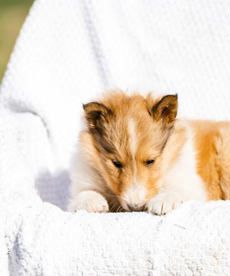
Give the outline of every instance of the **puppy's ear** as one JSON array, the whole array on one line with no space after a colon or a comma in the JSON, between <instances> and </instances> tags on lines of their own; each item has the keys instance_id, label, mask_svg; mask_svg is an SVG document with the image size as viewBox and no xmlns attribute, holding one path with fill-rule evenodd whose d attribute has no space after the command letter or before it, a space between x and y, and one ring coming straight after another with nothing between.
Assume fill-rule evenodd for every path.
<instances>
[{"instance_id":1,"label":"puppy's ear","mask_svg":"<svg viewBox=\"0 0 230 276\"><path fill-rule=\"evenodd\" d=\"M153 105L150 112L154 120L158 121L161 120L167 126L172 126L175 120L177 115L178 103L178 98L177 94L175 95L169 95L165 96L159 101Z\"/></svg>"},{"instance_id":2,"label":"puppy's ear","mask_svg":"<svg viewBox=\"0 0 230 276\"><path fill-rule=\"evenodd\" d=\"M113 143L111 143L111 139L109 139L107 129L109 125L110 119L112 118L113 114L112 110L105 106L104 104L96 102L90 102L90 103L83 105L88 126L88 128L90 132L94 138L96 142L96 147L101 151L112 153L114 150Z\"/></svg>"},{"instance_id":3,"label":"puppy's ear","mask_svg":"<svg viewBox=\"0 0 230 276\"><path fill-rule=\"evenodd\" d=\"M88 125L89 130L96 130L100 131L101 130L103 125L107 120L108 119L107 117L111 115L112 115L112 111L103 104L98 102L91 102L86 104L85 105L84 103L83 108L85 112L85 115Z\"/></svg>"}]
</instances>

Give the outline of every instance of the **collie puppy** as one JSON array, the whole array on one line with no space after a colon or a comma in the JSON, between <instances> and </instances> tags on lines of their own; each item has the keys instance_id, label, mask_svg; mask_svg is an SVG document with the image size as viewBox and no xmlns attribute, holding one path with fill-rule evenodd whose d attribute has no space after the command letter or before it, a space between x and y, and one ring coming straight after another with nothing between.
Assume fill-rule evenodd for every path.
<instances>
[{"instance_id":1,"label":"collie puppy","mask_svg":"<svg viewBox=\"0 0 230 276\"><path fill-rule=\"evenodd\" d=\"M87 126L85 130L81 132L77 151L75 155L71 171L71 199L67 208L71 211L86 210L90 212L124 211L140 211L144 210L159 215L163 215L179 206L183 202L191 200L217 200L230 198L230 124L226 122L202 121L193 121L176 119L178 103L177 95L167 95L161 98L155 98L151 96L144 97L138 94L129 96L122 92L108 93L101 101L84 104L84 109Z\"/></svg>"}]
</instances>

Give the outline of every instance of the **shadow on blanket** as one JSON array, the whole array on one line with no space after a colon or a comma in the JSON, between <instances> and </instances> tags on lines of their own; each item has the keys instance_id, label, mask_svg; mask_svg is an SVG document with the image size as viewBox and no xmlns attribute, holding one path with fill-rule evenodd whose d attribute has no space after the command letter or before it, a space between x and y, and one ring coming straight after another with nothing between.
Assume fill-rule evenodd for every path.
<instances>
[{"instance_id":1,"label":"shadow on blanket","mask_svg":"<svg viewBox=\"0 0 230 276\"><path fill-rule=\"evenodd\" d=\"M43 201L48 202L57 206L63 210L66 210L67 203L69 196L69 188L70 182L69 175L68 171L62 171L55 174L51 174L51 173L47 171L42 173L37 177L35 186L37 190L39 195Z\"/></svg>"}]
</instances>

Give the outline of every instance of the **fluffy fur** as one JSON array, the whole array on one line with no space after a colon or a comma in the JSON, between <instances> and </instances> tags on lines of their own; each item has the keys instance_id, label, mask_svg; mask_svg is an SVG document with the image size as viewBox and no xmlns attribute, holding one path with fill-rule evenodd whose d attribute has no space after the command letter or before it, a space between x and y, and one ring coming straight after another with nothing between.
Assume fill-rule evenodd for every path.
<instances>
[{"instance_id":1,"label":"fluffy fur","mask_svg":"<svg viewBox=\"0 0 230 276\"><path fill-rule=\"evenodd\" d=\"M229 122L193 121L176 119L177 111L177 95L168 95L159 99L151 96L144 97L138 94L129 96L122 92L110 93L99 102L92 102L84 105L85 115L87 126L80 136L78 151L75 156L71 172L72 186L69 210L74 211L82 209L93 212L144 210L160 215L169 212L185 201L192 200L230 199L230 126Z\"/></svg>"}]
</instances>

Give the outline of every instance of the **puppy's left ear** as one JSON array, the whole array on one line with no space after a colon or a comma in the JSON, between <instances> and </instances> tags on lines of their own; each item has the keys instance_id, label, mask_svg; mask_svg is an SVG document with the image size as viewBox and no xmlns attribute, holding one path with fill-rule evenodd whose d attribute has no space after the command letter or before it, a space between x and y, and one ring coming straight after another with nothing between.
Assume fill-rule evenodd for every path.
<instances>
[{"instance_id":1,"label":"puppy's left ear","mask_svg":"<svg viewBox=\"0 0 230 276\"><path fill-rule=\"evenodd\" d=\"M172 126L175 120L177 115L178 103L178 98L177 94L175 95L168 95L164 96L161 100L154 104L150 112L154 120L158 121L161 120L167 126Z\"/></svg>"}]
</instances>

